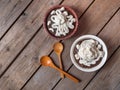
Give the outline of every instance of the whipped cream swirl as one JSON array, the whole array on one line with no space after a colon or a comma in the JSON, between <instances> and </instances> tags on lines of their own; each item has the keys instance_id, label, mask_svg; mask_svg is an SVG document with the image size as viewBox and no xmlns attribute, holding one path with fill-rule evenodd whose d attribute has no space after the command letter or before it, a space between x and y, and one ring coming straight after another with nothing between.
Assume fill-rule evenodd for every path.
<instances>
[{"instance_id":1,"label":"whipped cream swirl","mask_svg":"<svg viewBox=\"0 0 120 90\"><path fill-rule=\"evenodd\" d=\"M101 44L97 43L99 42L92 39L88 39L90 40L86 40L82 41L80 45L78 44L77 43L76 47L78 51L75 55L76 60L79 60L79 63L84 65L87 66L91 66L92 64L96 64L97 61L101 59L100 58L104 56L104 50L103 52Z\"/></svg>"},{"instance_id":2,"label":"whipped cream swirl","mask_svg":"<svg viewBox=\"0 0 120 90\"><path fill-rule=\"evenodd\" d=\"M66 36L67 33L69 33L70 29L74 29L74 27L73 23L75 22L75 17L74 19L73 15L68 14L68 13L65 9L64 7L59 8L61 9L52 10L50 19L47 23L47 26L51 25L50 29L49 27L48 29L56 34L54 35L57 36L62 36L60 35Z\"/></svg>"}]
</instances>

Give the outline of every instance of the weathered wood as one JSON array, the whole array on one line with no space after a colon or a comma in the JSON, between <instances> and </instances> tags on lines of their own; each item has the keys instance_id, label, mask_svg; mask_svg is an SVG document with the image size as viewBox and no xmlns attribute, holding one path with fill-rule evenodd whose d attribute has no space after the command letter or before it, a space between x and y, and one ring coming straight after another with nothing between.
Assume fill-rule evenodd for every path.
<instances>
[{"instance_id":1,"label":"weathered wood","mask_svg":"<svg viewBox=\"0 0 120 90\"><path fill-rule=\"evenodd\" d=\"M49 0L51 1L47 0L35 0L23 14L10 30L0 42L0 67L1 65L0 70L0 76L3 72L9 65L19 53L22 49L27 43L39 28L42 24L44 15L45 15L47 9L51 7L52 5L56 5L56 4L60 3L61 0ZM47 4L47 8L46 6Z\"/></svg>"},{"instance_id":2,"label":"weathered wood","mask_svg":"<svg viewBox=\"0 0 120 90\"><path fill-rule=\"evenodd\" d=\"M120 69L119 71L120 67L120 47L117 51L108 62L105 66L97 75L93 80L88 86L85 90L101 90L101 86L102 88L102 90L120 90Z\"/></svg>"},{"instance_id":3,"label":"weathered wood","mask_svg":"<svg viewBox=\"0 0 120 90\"><path fill-rule=\"evenodd\" d=\"M107 45L109 54L108 58L109 56L110 58L110 56L120 44L119 36L120 34L120 30L119 32L120 26L120 19L119 21L120 15L120 9L118 13L117 11L117 13L107 25L99 35L99 37L103 39ZM83 72L78 70L73 66L70 70L69 73L71 73L77 77L83 80L82 81L80 84L75 84L69 80L67 79L62 80L56 87L55 90L65 90L63 89L75 90L73 89L79 90L79 88L83 89L89 81L90 80L92 79L96 72L88 73ZM94 87L91 89L87 89L90 90L94 90L94 88ZM99 89L95 89L96 90L101 90Z\"/></svg>"},{"instance_id":4,"label":"weathered wood","mask_svg":"<svg viewBox=\"0 0 120 90\"><path fill-rule=\"evenodd\" d=\"M54 41L55 43L55 40L54 39L50 39L50 37L45 33L43 27L40 31L28 46L27 48L26 46L26 48L18 58L8 70L5 74L0 80L0 87L2 90L6 90L10 89L12 90L16 90L20 89L33 73L40 65L39 62L39 54L41 58L42 55L44 55L44 53L49 54L49 53L52 49L52 45ZM43 43L47 42L46 45ZM47 37L45 38L42 37ZM47 51L46 49L47 47Z\"/></svg>"},{"instance_id":5,"label":"weathered wood","mask_svg":"<svg viewBox=\"0 0 120 90\"><path fill-rule=\"evenodd\" d=\"M13 23L19 16L22 12L27 6L30 2L31 3L32 0L0 0L0 39L3 35Z\"/></svg>"},{"instance_id":6,"label":"weathered wood","mask_svg":"<svg viewBox=\"0 0 120 90\"><path fill-rule=\"evenodd\" d=\"M72 63L70 59L69 52L71 45L76 38L83 34L88 34L86 33L93 34L97 34L99 31L110 18L118 8L119 6L119 4L117 0L115 1L112 0L108 2L109 1L105 1L97 0L99 1L95 1L91 7L88 10L85 14L80 21L81 23L79 27L78 34L80 35L75 36L68 40L65 40L64 42L64 46L66 47L63 53L63 62L65 67L64 68L66 71L72 64ZM60 73L52 69L45 67L41 67L38 71L28 83L23 90L31 90L35 88L37 90L42 89L40 90L44 90L46 89L51 90L52 87L54 87L53 83L55 83L60 80L59 74ZM73 70L72 74L83 80L84 82L79 83L81 84L74 84L73 82L66 78L67 79L63 79L64 81L67 80L69 80L63 84L60 84L59 88L56 89L65 90L71 90L75 89L76 86L79 86L83 88L87 83L90 79L91 78L86 78L94 75L94 73L85 73L81 72L80 76L78 73L76 74L73 72L77 70ZM52 53L51 57L52 57L57 65L59 65L57 56L53 53ZM65 87L72 86L68 88L61 89L62 86L67 86ZM68 86L67 85L69 82L73 84L68 84ZM80 73L79 69L78 72ZM79 90L81 88L77 89ZM83 79L81 78L84 77ZM84 76L88 76L86 77ZM91 13L92 12L94 13ZM86 79L86 82L85 80Z\"/></svg>"},{"instance_id":7,"label":"weathered wood","mask_svg":"<svg viewBox=\"0 0 120 90\"><path fill-rule=\"evenodd\" d=\"M18 58L8 70L5 74L0 80L0 84L1 88L7 89L10 88L13 90L16 89L20 89L33 73L39 66L38 60L38 56L40 56L40 57L44 54L50 54L48 53L52 50L52 46L53 44L56 40L53 39L48 37L48 33L47 35L44 30L43 31L43 27L37 35L36 35L34 39L22 53ZM83 13L84 11L92 1L84 1L88 3L88 5L82 9L81 10ZM53 86L55 83L57 82L53 83ZM78 4L82 5L81 3ZM29 32L32 33L32 32L33 31ZM8 77L6 78L3 77ZM37 1L36 3L38 3ZM34 6L36 6L35 4ZM45 44L46 42L46 46ZM4 83L3 81L4 79ZM12 70L9 70L10 69Z\"/></svg>"},{"instance_id":8,"label":"weathered wood","mask_svg":"<svg viewBox=\"0 0 120 90\"><path fill-rule=\"evenodd\" d=\"M102 86L102 90L119 90L120 88L120 71L119 73L120 69L119 71L120 67L120 48L115 54L107 63L103 69L99 72L95 78L90 84L89 86L88 84L87 90L99 90ZM110 23L106 28L109 28L104 31L105 32L100 33L100 37L101 37L107 42L109 53L111 54L112 51L113 53L115 46L116 48L119 44L120 46L120 9L119 12L114 16L112 21ZM96 84L94 88L93 85L95 84ZM98 82L97 84L95 83ZM105 82L102 82L103 81Z\"/></svg>"},{"instance_id":9,"label":"weathered wood","mask_svg":"<svg viewBox=\"0 0 120 90\"><path fill-rule=\"evenodd\" d=\"M48 2L48 0L35 0L29 7L16 23L2 40L0 43L1 47L0 48L0 63L1 67L0 72L1 74L12 61L24 46L30 39L33 35L38 29L42 24L44 15L47 9L51 7L53 5L58 4L62 1L60 0L56 0L54 1L52 0ZM16 80L13 74L13 79L12 77L10 81L10 82L6 84L6 85L2 87L3 82L1 83L0 84L0 88L3 90L5 90L10 89L15 90L22 87L21 86L26 82L22 83L21 81L23 81L19 78L23 78L23 79L26 77L18 77L20 76L16 73L14 73L13 72L13 68L10 77L13 73L14 74L15 74L16 77L17 75ZM43 40L47 39L47 43L48 42L50 41L46 34L43 34L44 30L41 31L43 32L40 32L38 37L40 42L40 43L37 42L39 41L34 41L36 42L41 45L41 47L45 49L42 40ZM39 65L39 63L38 62L36 66L34 62L34 65L32 66L38 67ZM49 44L52 44L52 40L48 45L46 44L45 46L49 47ZM33 58L38 60L36 56L35 56L31 58ZM20 79L20 82L17 83L17 79ZM47 52L50 52L50 48L48 48ZM21 70L19 70L20 75L22 74ZM28 60L27 64L31 66ZM20 63L22 64L24 62L23 66L25 63L24 61ZM32 46L34 46L34 42L33 42ZM26 51L29 52L30 52L30 50ZM31 50L33 50L32 48L31 46ZM47 6L47 7L45 6L46 4ZM33 70L32 74L34 72ZM45 38L42 37L46 37L46 38ZM42 39L40 38L44 38L43 39ZM27 57L26 55L25 58ZM9 75L8 76L9 78Z\"/></svg>"},{"instance_id":10,"label":"weathered wood","mask_svg":"<svg viewBox=\"0 0 120 90\"><path fill-rule=\"evenodd\" d=\"M88 0L90 1L86 0L69 0L69 3L68 0L65 0L62 4L62 5L66 5L69 6L74 9L78 17L78 18L84 13L87 8L90 8L88 6L94 2L96 0Z\"/></svg>"}]
</instances>

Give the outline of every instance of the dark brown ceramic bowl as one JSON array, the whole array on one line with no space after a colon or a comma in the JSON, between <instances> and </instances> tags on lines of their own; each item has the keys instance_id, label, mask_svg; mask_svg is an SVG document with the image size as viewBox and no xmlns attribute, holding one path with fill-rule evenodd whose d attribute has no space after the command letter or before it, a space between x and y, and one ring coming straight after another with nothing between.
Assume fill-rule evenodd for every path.
<instances>
[{"instance_id":1,"label":"dark brown ceramic bowl","mask_svg":"<svg viewBox=\"0 0 120 90\"><path fill-rule=\"evenodd\" d=\"M69 38L74 35L77 30L78 26L78 18L75 12L74 11L74 10L67 6L62 5L59 5L55 6L49 9L46 14L44 20L44 24L43 24L45 29L49 35L57 39L60 39L61 40ZM50 33L50 31L48 29L47 25L47 21L48 17L52 10L59 8L62 8L60 7L64 7L67 11L71 13L76 20L75 25L75 27L72 32L67 35L63 37L58 37Z\"/></svg>"}]
</instances>

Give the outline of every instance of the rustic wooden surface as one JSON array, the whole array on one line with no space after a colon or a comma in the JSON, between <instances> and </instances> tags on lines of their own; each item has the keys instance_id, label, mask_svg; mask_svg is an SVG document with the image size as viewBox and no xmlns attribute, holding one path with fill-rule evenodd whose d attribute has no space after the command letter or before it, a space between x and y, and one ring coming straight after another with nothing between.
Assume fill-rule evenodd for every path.
<instances>
[{"instance_id":1,"label":"rustic wooden surface","mask_svg":"<svg viewBox=\"0 0 120 90\"><path fill-rule=\"evenodd\" d=\"M120 90L120 33L120 0L1 0L0 3L0 90ZM61 41L64 45L65 48L62 57L64 68L64 70L78 78L82 80L81 82L77 84L73 82L67 78L63 79L60 78L60 73L55 70L39 65L39 58L43 55L49 55L53 58L56 65L59 66L58 59L52 48L54 43L58 41L48 36L48 35L44 30L42 23L43 23L43 18L47 10L51 7L58 4L67 5L74 9L77 14L79 18L79 25L77 33L69 39ZM91 34L96 35L102 39L106 44L108 48L108 59L105 65L99 70L95 72L90 73L86 73L79 70L73 65L70 59L70 48L74 40L80 36L85 34Z\"/></svg>"}]
</instances>

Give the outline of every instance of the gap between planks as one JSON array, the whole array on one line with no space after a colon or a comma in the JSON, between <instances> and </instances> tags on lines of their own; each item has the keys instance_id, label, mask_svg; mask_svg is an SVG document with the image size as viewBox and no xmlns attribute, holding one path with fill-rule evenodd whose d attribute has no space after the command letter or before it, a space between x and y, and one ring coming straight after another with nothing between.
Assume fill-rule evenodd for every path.
<instances>
[{"instance_id":1,"label":"gap between planks","mask_svg":"<svg viewBox=\"0 0 120 90\"><path fill-rule=\"evenodd\" d=\"M112 17L111 15L111 17L107 22L97 34L98 36L99 34L110 21L120 9L120 6L113 15Z\"/></svg>"},{"instance_id":2,"label":"gap between planks","mask_svg":"<svg viewBox=\"0 0 120 90\"><path fill-rule=\"evenodd\" d=\"M31 0L29 4L24 8L26 9L23 9L23 10L20 14L19 16L18 14L18 16L15 20L4 33L0 38L0 42L2 39L7 33L16 22L20 17L23 13L24 15L24 11L26 11L26 10L31 4L33 1L34 0Z\"/></svg>"},{"instance_id":3,"label":"gap between planks","mask_svg":"<svg viewBox=\"0 0 120 90\"><path fill-rule=\"evenodd\" d=\"M41 25L41 26L30 39L27 43L20 51L13 60L4 71L0 76L0 79L8 69L14 62L23 51L31 41L36 35L42 27L44 25Z\"/></svg>"},{"instance_id":4,"label":"gap between planks","mask_svg":"<svg viewBox=\"0 0 120 90\"><path fill-rule=\"evenodd\" d=\"M0 78L3 76L8 69L14 62L23 51L32 40L41 29L43 27L43 23L39 28L33 35L30 39L29 41L28 39L28 41L25 45L16 56L13 60L7 67L0 76ZM22 12L19 16L15 21L9 28L6 32L2 37L2 38L0 38L1 41L2 39L6 34L10 29L16 22L20 17L23 13L24 15L24 13L28 7L32 4L33 0L32 0ZM63 0L58 4L62 4L64 1L65 0ZM39 66L38 68L40 68ZM52 54L52 51L51 52Z\"/></svg>"}]
</instances>

